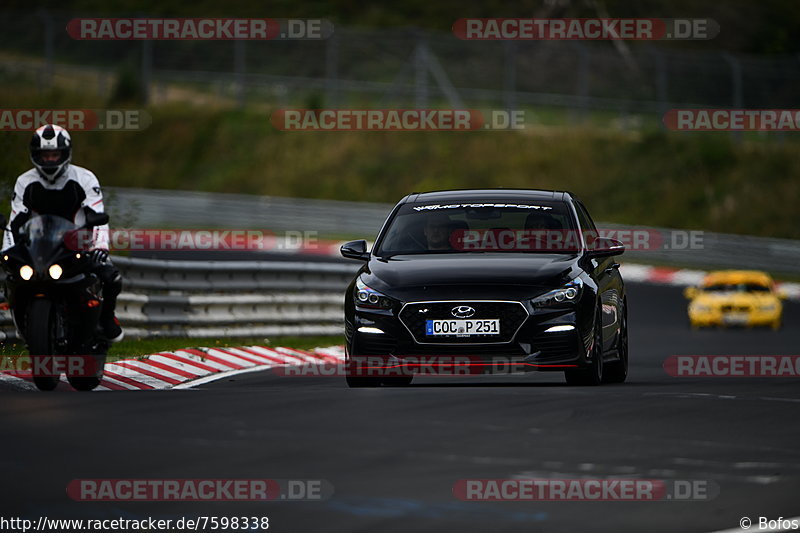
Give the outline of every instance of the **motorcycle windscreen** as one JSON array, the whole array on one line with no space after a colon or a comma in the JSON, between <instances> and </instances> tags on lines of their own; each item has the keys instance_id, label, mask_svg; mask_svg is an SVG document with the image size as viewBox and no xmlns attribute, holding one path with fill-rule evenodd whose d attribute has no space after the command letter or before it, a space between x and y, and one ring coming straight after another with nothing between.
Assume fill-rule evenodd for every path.
<instances>
[{"instance_id":1,"label":"motorcycle windscreen","mask_svg":"<svg viewBox=\"0 0 800 533\"><path fill-rule=\"evenodd\" d=\"M22 229L32 261L32 266L36 272L46 271L61 251L65 248L72 248L68 241L73 240L78 227L68 220L54 215L35 216L24 225Z\"/></svg>"}]
</instances>

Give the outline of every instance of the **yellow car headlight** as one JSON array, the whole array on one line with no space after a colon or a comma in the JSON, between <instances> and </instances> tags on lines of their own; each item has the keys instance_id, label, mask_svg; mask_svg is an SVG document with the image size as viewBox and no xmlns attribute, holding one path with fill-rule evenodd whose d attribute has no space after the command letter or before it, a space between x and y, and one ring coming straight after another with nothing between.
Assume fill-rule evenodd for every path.
<instances>
[{"instance_id":1,"label":"yellow car headlight","mask_svg":"<svg viewBox=\"0 0 800 533\"><path fill-rule=\"evenodd\" d=\"M713 309L710 306L701 304L693 304L691 307L692 311L703 313L709 312Z\"/></svg>"},{"instance_id":2,"label":"yellow car headlight","mask_svg":"<svg viewBox=\"0 0 800 533\"><path fill-rule=\"evenodd\" d=\"M32 267L28 265L24 265L20 267L19 274L22 279L26 281L31 279L33 277L34 271Z\"/></svg>"},{"instance_id":3,"label":"yellow car headlight","mask_svg":"<svg viewBox=\"0 0 800 533\"><path fill-rule=\"evenodd\" d=\"M54 264L50 266L48 271L51 278L55 280L58 280L61 276L63 272L63 270L61 266L57 264Z\"/></svg>"},{"instance_id":4,"label":"yellow car headlight","mask_svg":"<svg viewBox=\"0 0 800 533\"><path fill-rule=\"evenodd\" d=\"M775 311L777 307L775 304L764 304L766 305L762 305L759 307L760 311L770 312L771 311Z\"/></svg>"}]
</instances>

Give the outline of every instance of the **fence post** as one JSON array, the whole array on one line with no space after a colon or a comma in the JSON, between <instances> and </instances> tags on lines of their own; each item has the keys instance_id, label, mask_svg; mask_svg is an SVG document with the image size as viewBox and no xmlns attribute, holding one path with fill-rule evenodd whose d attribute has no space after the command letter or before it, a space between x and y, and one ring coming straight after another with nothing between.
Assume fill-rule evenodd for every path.
<instances>
[{"instance_id":1,"label":"fence post","mask_svg":"<svg viewBox=\"0 0 800 533\"><path fill-rule=\"evenodd\" d=\"M743 108L743 76L741 64L737 57L729 53L724 53L723 56L725 60L729 65L731 69L732 97L732 104L735 109L739 109ZM730 133L735 142L740 142L742 138L742 133L738 131L734 131Z\"/></svg>"},{"instance_id":2,"label":"fence post","mask_svg":"<svg viewBox=\"0 0 800 533\"><path fill-rule=\"evenodd\" d=\"M668 110L668 82L667 63L664 53L657 49L652 49L651 52L655 58L656 72L656 94L659 105L659 109L661 116L661 121Z\"/></svg>"},{"instance_id":3,"label":"fence post","mask_svg":"<svg viewBox=\"0 0 800 533\"><path fill-rule=\"evenodd\" d=\"M245 92L246 54L246 40L236 40L234 43L234 63L236 82L236 98L238 108L243 108L245 103Z\"/></svg>"},{"instance_id":4,"label":"fence post","mask_svg":"<svg viewBox=\"0 0 800 533\"><path fill-rule=\"evenodd\" d=\"M339 45L338 34L335 33L327 39L326 46L326 63L325 74L326 78L325 83L326 90L325 103L325 107L332 108L337 108L339 95L338 90L338 65Z\"/></svg>"},{"instance_id":5,"label":"fence post","mask_svg":"<svg viewBox=\"0 0 800 533\"><path fill-rule=\"evenodd\" d=\"M427 78L428 74L427 45L421 32L418 33L417 44L414 55L415 75L415 104L418 109L423 109L428 107L428 82Z\"/></svg>"},{"instance_id":6,"label":"fence post","mask_svg":"<svg viewBox=\"0 0 800 533\"><path fill-rule=\"evenodd\" d=\"M152 72L153 41L145 38L142 42L141 73L141 84L143 104L149 103L150 99L150 88Z\"/></svg>"},{"instance_id":7,"label":"fence post","mask_svg":"<svg viewBox=\"0 0 800 533\"><path fill-rule=\"evenodd\" d=\"M505 107L509 117L517 109L516 80L516 41L504 41L504 91Z\"/></svg>"},{"instance_id":8,"label":"fence post","mask_svg":"<svg viewBox=\"0 0 800 533\"><path fill-rule=\"evenodd\" d=\"M43 23L44 37L44 54L45 64L42 77L40 90L50 88L53 82L54 68L54 36L53 19L49 11L45 9L39 9L38 14Z\"/></svg>"},{"instance_id":9,"label":"fence post","mask_svg":"<svg viewBox=\"0 0 800 533\"><path fill-rule=\"evenodd\" d=\"M583 122L587 120L588 116L589 104L590 72L590 55L588 47L584 44L576 41L575 46L577 47L579 56L579 68L576 92L579 102L579 111L578 115L579 121Z\"/></svg>"}]
</instances>

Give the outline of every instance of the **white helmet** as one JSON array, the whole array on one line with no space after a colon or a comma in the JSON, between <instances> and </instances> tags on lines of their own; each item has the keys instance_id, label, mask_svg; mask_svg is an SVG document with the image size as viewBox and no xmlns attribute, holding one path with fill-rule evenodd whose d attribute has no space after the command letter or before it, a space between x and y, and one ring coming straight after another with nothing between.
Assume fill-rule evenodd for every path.
<instances>
[{"instance_id":1,"label":"white helmet","mask_svg":"<svg viewBox=\"0 0 800 533\"><path fill-rule=\"evenodd\" d=\"M33 164L43 179L53 182L63 175L71 161L72 150L71 145L71 138L67 130L57 125L48 124L40 127L35 131L30 144L30 157ZM60 158L55 162L44 162L41 157L42 152L60 150Z\"/></svg>"}]
</instances>

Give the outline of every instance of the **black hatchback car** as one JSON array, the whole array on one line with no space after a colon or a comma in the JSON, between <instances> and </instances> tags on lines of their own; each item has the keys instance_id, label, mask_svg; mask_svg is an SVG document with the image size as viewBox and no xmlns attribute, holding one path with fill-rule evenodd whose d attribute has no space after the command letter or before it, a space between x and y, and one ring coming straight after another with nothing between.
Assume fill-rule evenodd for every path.
<instances>
[{"instance_id":1,"label":"black hatchback car","mask_svg":"<svg viewBox=\"0 0 800 533\"><path fill-rule=\"evenodd\" d=\"M385 222L370 253L364 240L349 242L340 249L344 257L365 261L345 295L345 329L348 376L349 386L407 385L420 369L468 367L481 372L496 372L500 369L563 371L569 384L597 385L603 382L624 382L628 371L627 309L625 288L615 257L625 251L621 242L600 236L585 206L570 192L496 189L411 193L396 205Z\"/></svg>"}]
</instances>

